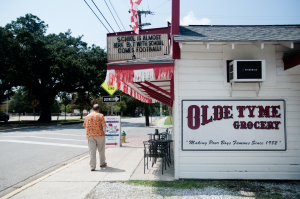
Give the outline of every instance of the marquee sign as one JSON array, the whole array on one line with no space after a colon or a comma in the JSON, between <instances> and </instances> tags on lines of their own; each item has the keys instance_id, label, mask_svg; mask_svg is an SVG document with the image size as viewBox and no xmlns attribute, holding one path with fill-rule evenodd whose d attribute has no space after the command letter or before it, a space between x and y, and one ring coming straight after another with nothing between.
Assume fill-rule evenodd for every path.
<instances>
[{"instance_id":1,"label":"marquee sign","mask_svg":"<svg viewBox=\"0 0 300 199\"><path fill-rule=\"evenodd\" d=\"M183 151L266 151L282 151L286 150L286 135L285 106L285 100L182 100L182 137L181 142Z\"/></svg>"},{"instance_id":2,"label":"marquee sign","mask_svg":"<svg viewBox=\"0 0 300 199\"><path fill-rule=\"evenodd\" d=\"M127 60L132 59L133 53L136 59L141 58L153 57L157 56L161 56L165 54L169 54L169 47L168 34L151 34L149 35L135 35L121 36L117 36L107 37L108 53L108 60L110 61L123 60Z\"/></svg>"}]
</instances>

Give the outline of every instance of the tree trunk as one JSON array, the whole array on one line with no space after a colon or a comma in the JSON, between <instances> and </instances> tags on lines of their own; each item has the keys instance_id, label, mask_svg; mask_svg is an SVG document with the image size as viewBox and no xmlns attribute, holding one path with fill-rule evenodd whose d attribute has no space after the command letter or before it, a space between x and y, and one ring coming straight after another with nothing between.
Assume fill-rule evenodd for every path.
<instances>
[{"instance_id":1,"label":"tree trunk","mask_svg":"<svg viewBox=\"0 0 300 199\"><path fill-rule=\"evenodd\" d=\"M39 120L38 118L38 122L45 123L50 123L51 121L51 106L54 102L55 98L55 95L51 96L52 95L44 95L39 97L40 103L40 105L42 110Z\"/></svg>"},{"instance_id":2,"label":"tree trunk","mask_svg":"<svg viewBox=\"0 0 300 199\"><path fill-rule=\"evenodd\" d=\"M145 114L146 126L149 126L149 113L148 104L146 103L144 103Z\"/></svg>"},{"instance_id":3,"label":"tree trunk","mask_svg":"<svg viewBox=\"0 0 300 199\"><path fill-rule=\"evenodd\" d=\"M80 117L81 115L80 119L83 119L83 109L79 109L80 113Z\"/></svg>"}]
</instances>

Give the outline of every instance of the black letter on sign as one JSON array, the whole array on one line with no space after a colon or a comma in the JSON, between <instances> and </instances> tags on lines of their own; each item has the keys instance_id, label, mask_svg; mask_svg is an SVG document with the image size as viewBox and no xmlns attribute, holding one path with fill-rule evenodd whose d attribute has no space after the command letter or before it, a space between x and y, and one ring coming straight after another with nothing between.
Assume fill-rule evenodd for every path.
<instances>
[{"instance_id":1,"label":"black letter on sign","mask_svg":"<svg viewBox=\"0 0 300 199\"><path fill-rule=\"evenodd\" d=\"M188 117L187 115L188 123L188 127L191 129L198 129L200 126L200 108L198 106L194 105L188 107ZM194 117L193 110L195 110L195 115Z\"/></svg>"}]
</instances>

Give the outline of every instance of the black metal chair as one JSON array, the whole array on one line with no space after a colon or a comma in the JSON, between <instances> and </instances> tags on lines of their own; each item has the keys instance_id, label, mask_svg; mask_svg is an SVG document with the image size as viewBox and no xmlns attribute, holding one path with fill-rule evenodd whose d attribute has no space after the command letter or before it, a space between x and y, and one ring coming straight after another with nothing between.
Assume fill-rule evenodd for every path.
<instances>
[{"instance_id":1,"label":"black metal chair","mask_svg":"<svg viewBox=\"0 0 300 199\"><path fill-rule=\"evenodd\" d=\"M152 167L156 162L158 158L162 158L162 173L163 175L164 166L166 171L167 157L167 153L168 151L167 146L165 143L167 142L156 140L148 140L150 141L145 141L143 142L144 146L144 174L146 165L148 170L148 158L152 159ZM146 160L147 158L147 162Z\"/></svg>"}]
</instances>

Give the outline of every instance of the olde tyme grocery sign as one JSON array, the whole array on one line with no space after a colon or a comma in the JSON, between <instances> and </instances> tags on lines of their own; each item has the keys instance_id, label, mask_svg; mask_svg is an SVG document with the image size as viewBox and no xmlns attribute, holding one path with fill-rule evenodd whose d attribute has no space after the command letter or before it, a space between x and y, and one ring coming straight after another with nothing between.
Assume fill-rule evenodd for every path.
<instances>
[{"instance_id":1,"label":"olde tyme grocery sign","mask_svg":"<svg viewBox=\"0 0 300 199\"><path fill-rule=\"evenodd\" d=\"M254 151L275 150L277 151L286 150L285 113L285 100L208 100L182 100L182 150L191 151L195 150L212 151L224 151L228 150L235 151Z\"/></svg>"},{"instance_id":2,"label":"olde tyme grocery sign","mask_svg":"<svg viewBox=\"0 0 300 199\"><path fill-rule=\"evenodd\" d=\"M107 37L108 47L108 57L109 61L117 60L132 59L133 53L136 59L141 58L151 57L165 55L163 54L168 54L168 34L152 34L150 35L139 35L121 36Z\"/></svg>"}]
</instances>

